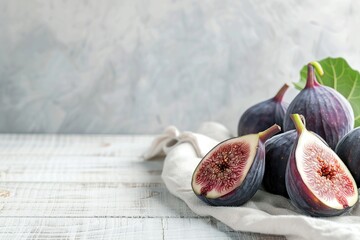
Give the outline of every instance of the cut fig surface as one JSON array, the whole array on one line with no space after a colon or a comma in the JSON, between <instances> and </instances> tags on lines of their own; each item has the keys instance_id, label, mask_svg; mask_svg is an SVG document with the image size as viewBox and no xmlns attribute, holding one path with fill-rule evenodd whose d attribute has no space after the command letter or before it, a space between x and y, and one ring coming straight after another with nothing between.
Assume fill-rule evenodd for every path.
<instances>
[{"instance_id":1,"label":"cut fig surface","mask_svg":"<svg viewBox=\"0 0 360 240\"><path fill-rule=\"evenodd\" d=\"M298 135L288 161L286 172L286 188L290 198L296 207L313 216L334 216L339 215L351 209L358 200L358 191L356 183L350 172L342 161L331 148L324 143L317 135L309 131L307 131L298 114L292 114L291 117L293 119Z\"/></svg>"},{"instance_id":2,"label":"cut fig surface","mask_svg":"<svg viewBox=\"0 0 360 240\"><path fill-rule=\"evenodd\" d=\"M195 194L202 200L210 205L225 206L237 206L241 205L250 199L256 192L260 186L264 174L265 158L265 153L264 144L267 139L280 131L280 127L276 124L264 131L257 134L251 134L226 140L220 143L205 155L196 168L192 177L192 187Z\"/></svg>"},{"instance_id":3,"label":"cut fig surface","mask_svg":"<svg viewBox=\"0 0 360 240\"><path fill-rule=\"evenodd\" d=\"M353 205L357 202L357 198L354 179L352 178L350 173L340 158L332 151L325 149L323 142L319 139L310 135L311 133L308 132L301 135L297 148L296 154L297 164L300 174L306 185L320 201L327 205L337 209L343 209Z\"/></svg>"},{"instance_id":4,"label":"cut fig surface","mask_svg":"<svg viewBox=\"0 0 360 240\"><path fill-rule=\"evenodd\" d=\"M249 135L240 139L231 139L226 144L218 145L205 157L203 162L199 167L199 173L193 176L193 188L195 192L208 198L218 198L232 191L241 184L248 172L251 166L255 156L258 139L255 135Z\"/></svg>"}]
</instances>

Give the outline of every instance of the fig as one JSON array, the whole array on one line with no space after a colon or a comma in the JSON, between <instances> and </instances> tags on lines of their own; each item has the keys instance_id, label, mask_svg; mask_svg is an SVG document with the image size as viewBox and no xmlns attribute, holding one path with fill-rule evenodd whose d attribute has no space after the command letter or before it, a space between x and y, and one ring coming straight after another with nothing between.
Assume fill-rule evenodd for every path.
<instances>
[{"instance_id":1,"label":"fig","mask_svg":"<svg viewBox=\"0 0 360 240\"><path fill-rule=\"evenodd\" d=\"M284 196L284 197L289 198L286 188L285 180L285 176L288 160L291 153L292 147L296 139L297 135L296 130L291 130L284 133L274 136L266 141L265 146L266 153L265 158L265 171L263 181L263 186L265 190L271 193ZM328 146L326 142L318 135L314 133L316 135Z\"/></svg>"},{"instance_id":2,"label":"fig","mask_svg":"<svg viewBox=\"0 0 360 240\"><path fill-rule=\"evenodd\" d=\"M261 184L264 172L265 164L265 141L272 136L282 130L278 125L274 125L262 132L255 134L250 134L239 137L227 139L217 145L205 155L196 168L193 174L191 183L194 193L202 200L208 204L216 206L240 206L249 200L257 191Z\"/></svg>"},{"instance_id":3,"label":"fig","mask_svg":"<svg viewBox=\"0 0 360 240\"><path fill-rule=\"evenodd\" d=\"M238 136L257 133L266 129L270 127L274 124L279 125L282 129L283 120L288 104L282 100L285 93L289 87L287 84L284 84L277 94L272 98L254 105L246 110L241 117L238 124Z\"/></svg>"},{"instance_id":4,"label":"fig","mask_svg":"<svg viewBox=\"0 0 360 240\"><path fill-rule=\"evenodd\" d=\"M359 149L360 143L360 127L357 127L345 135L339 142L336 147L335 151L338 155L343 161L348 168L355 180L358 186L359 184L360 186L360 147Z\"/></svg>"},{"instance_id":5,"label":"fig","mask_svg":"<svg viewBox=\"0 0 360 240\"><path fill-rule=\"evenodd\" d=\"M349 102L339 93L334 89L319 84L315 76L313 64L317 67L320 76L323 72L321 66L316 61L307 65L307 71L308 69L306 86L293 100L287 109L284 119L283 130L286 131L296 128L290 118L290 114L297 113L303 115L307 122L307 128L321 136L329 145L334 150L339 140L354 127L354 115L353 110Z\"/></svg>"},{"instance_id":6,"label":"fig","mask_svg":"<svg viewBox=\"0 0 360 240\"><path fill-rule=\"evenodd\" d=\"M263 186L265 190L271 193L284 196L284 197L289 198L286 188L285 181L285 176L287 164L291 151L293 145L297 136L296 130L291 130L284 133L279 134L273 137L266 141L265 146L265 152L266 150L265 158L265 170L263 180Z\"/></svg>"},{"instance_id":7,"label":"fig","mask_svg":"<svg viewBox=\"0 0 360 240\"><path fill-rule=\"evenodd\" d=\"M353 207L358 200L358 191L356 183L350 172L342 161L331 148L324 143L317 135L312 132L307 130L301 119L299 114L292 114L291 117L295 125L297 132L297 137L294 144L289 158L285 176L286 188L292 203L298 208L309 215L323 217L339 215L348 211Z\"/></svg>"}]
</instances>

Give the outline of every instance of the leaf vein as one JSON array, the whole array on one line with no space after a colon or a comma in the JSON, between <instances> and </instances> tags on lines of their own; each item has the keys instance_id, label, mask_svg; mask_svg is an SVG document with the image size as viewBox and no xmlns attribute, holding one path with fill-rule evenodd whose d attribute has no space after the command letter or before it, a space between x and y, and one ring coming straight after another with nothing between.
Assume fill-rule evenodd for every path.
<instances>
[{"instance_id":1,"label":"leaf vein","mask_svg":"<svg viewBox=\"0 0 360 240\"><path fill-rule=\"evenodd\" d=\"M334 66L332 63L331 68L333 73L334 79L333 88L336 89L337 89L337 79Z\"/></svg>"},{"instance_id":2,"label":"leaf vein","mask_svg":"<svg viewBox=\"0 0 360 240\"><path fill-rule=\"evenodd\" d=\"M347 99L350 99L352 96L357 84L358 78L359 75L357 74L355 78L354 83L351 89Z\"/></svg>"}]
</instances>

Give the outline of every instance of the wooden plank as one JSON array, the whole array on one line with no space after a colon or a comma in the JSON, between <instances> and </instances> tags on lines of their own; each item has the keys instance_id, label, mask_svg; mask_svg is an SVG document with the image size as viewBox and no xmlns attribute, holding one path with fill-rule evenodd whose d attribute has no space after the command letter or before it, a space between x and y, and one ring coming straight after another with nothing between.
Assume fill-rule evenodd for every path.
<instances>
[{"instance_id":1,"label":"wooden plank","mask_svg":"<svg viewBox=\"0 0 360 240\"><path fill-rule=\"evenodd\" d=\"M140 156L150 144L154 137L155 136L141 135L134 136L132 135L113 136L109 135L32 135L14 135L0 134L0 155L4 154L23 155L55 155L60 156L64 155L81 156Z\"/></svg>"},{"instance_id":2,"label":"wooden plank","mask_svg":"<svg viewBox=\"0 0 360 240\"><path fill-rule=\"evenodd\" d=\"M101 217L105 216L112 217L198 217L188 208L184 202L171 195L162 183L140 183L118 182L116 183L0 183L0 190L4 196L0 198L0 216L3 217L42 217Z\"/></svg>"},{"instance_id":3,"label":"wooden plank","mask_svg":"<svg viewBox=\"0 0 360 240\"><path fill-rule=\"evenodd\" d=\"M164 231L162 227L162 219L122 218L58 218L54 219L50 218L2 218L0 221L0 239L6 240L29 239L55 240L101 239L130 239L128 240L151 239L157 240L163 238Z\"/></svg>"},{"instance_id":4,"label":"wooden plank","mask_svg":"<svg viewBox=\"0 0 360 240\"><path fill-rule=\"evenodd\" d=\"M35 156L31 155L26 156L16 155L0 155L0 182L25 182L29 183L36 182L122 182L162 183L161 176L163 161L147 161L139 160L138 157L104 157L82 156L43 156L39 155Z\"/></svg>"},{"instance_id":5,"label":"wooden plank","mask_svg":"<svg viewBox=\"0 0 360 240\"><path fill-rule=\"evenodd\" d=\"M143 144L137 144L137 140L140 139L140 143L143 141L150 143L153 138L148 136L126 137L86 137L78 136L72 137L64 136L54 137L50 135L46 137L38 136L33 137L25 135L17 138L16 136L5 136L9 140L9 144L4 144L4 136L0 135L0 163L0 181L5 182L113 182L162 182L160 177L163 161L144 161L141 155L149 145ZM102 149L103 142L110 142L110 145L116 145L111 141L117 141L117 151L113 149L106 153ZM93 151L82 151L78 148L73 146L79 141L83 144L82 149L93 149ZM27 141L32 141L39 142L31 144ZM16 151L18 145L20 150ZM126 154L123 149L127 149ZM63 142L67 144L60 144Z\"/></svg>"},{"instance_id":6,"label":"wooden plank","mask_svg":"<svg viewBox=\"0 0 360 240\"><path fill-rule=\"evenodd\" d=\"M0 218L0 239L5 240L30 239L55 240L70 239L74 240L83 239L125 239L129 240L150 239L171 239L175 240L192 239L216 239L220 240L241 239L247 240L254 239L259 239L261 235L253 233L242 233L233 231L223 224L211 218L196 219L168 218ZM272 240L285 238L267 235L265 239Z\"/></svg>"}]
</instances>

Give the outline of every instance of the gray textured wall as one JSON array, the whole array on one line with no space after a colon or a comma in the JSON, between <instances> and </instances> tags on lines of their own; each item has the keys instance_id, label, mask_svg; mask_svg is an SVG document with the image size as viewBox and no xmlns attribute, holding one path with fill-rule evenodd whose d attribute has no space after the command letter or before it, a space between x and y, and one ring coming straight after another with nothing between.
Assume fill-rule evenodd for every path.
<instances>
[{"instance_id":1,"label":"gray textured wall","mask_svg":"<svg viewBox=\"0 0 360 240\"><path fill-rule=\"evenodd\" d=\"M170 123L182 129L195 130L202 121L219 121L235 132L240 115L248 106L272 96L283 83L297 81L300 67L309 61L329 56L344 56L355 68L360 68L360 35L358 31L360 20L360 2L348 0L340 1L280 0L262 1L258 0L226 1L115 0L111 1L70 1L2 0L0 7L0 132L30 133L157 133ZM286 97L294 96L295 90Z\"/></svg>"}]
</instances>

